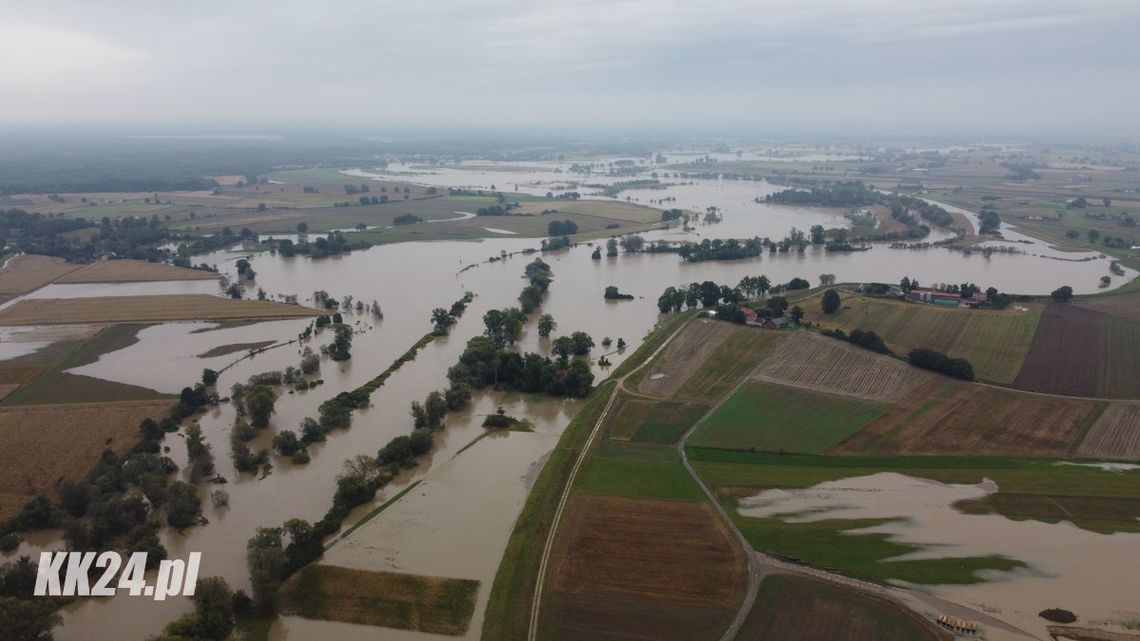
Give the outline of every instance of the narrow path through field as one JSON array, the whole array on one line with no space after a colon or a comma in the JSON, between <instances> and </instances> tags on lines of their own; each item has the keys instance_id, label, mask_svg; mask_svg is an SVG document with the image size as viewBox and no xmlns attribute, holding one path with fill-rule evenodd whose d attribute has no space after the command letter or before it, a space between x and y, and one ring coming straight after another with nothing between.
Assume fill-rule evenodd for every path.
<instances>
[{"instance_id":1,"label":"narrow path through field","mask_svg":"<svg viewBox=\"0 0 1140 641\"><path fill-rule=\"evenodd\" d=\"M536 641L541 601L548 566L559 524L573 488L576 477L586 458L597 435L601 431L620 391L624 389L624 383L627 378L652 362L689 324L685 323L676 330L641 363L617 380L602 412L596 421L587 440L577 458L564 487L557 506L550 530L544 545L537 576L528 632L528 641Z\"/></svg>"},{"instance_id":2,"label":"narrow path through field","mask_svg":"<svg viewBox=\"0 0 1140 641\"><path fill-rule=\"evenodd\" d=\"M687 456L686 443L693 433L748 381L752 379L763 363L763 358L760 363L721 398L710 407L708 411L689 428L678 441L677 447L682 463L689 474L699 486L724 521L726 525L736 536L747 561L748 584L744 600L735 618L721 637L721 641L733 641L752 609L758 594L762 573L757 554L753 553L751 545L736 525L710 488L704 482L692 466Z\"/></svg>"}]
</instances>

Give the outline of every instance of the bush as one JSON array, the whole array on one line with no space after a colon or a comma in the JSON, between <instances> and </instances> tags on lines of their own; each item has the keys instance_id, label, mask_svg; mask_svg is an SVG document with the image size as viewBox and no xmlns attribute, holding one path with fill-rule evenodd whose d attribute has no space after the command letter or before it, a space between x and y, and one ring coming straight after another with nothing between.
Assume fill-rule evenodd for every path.
<instances>
[{"instance_id":1,"label":"bush","mask_svg":"<svg viewBox=\"0 0 1140 641\"><path fill-rule=\"evenodd\" d=\"M302 444L297 437L296 433L290 430L284 430L274 436L272 443L273 449L279 454L283 456L292 456L302 449Z\"/></svg>"},{"instance_id":2,"label":"bush","mask_svg":"<svg viewBox=\"0 0 1140 641\"><path fill-rule=\"evenodd\" d=\"M168 524L177 529L181 529L194 525L201 510L201 502L193 486L180 481L173 481L167 489L167 498L165 506Z\"/></svg>"},{"instance_id":3,"label":"bush","mask_svg":"<svg viewBox=\"0 0 1140 641\"><path fill-rule=\"evenodd\" d=\"M1073 291L1072 287L1066 285L1052 291L1051 296L1055 301L1062 302L1067 302L1071 301L1073 295Z\"/></svg>"},{"instance_id":4,"label":"bush","mask_svg":"<svg viewBox=\"0 0 1140 641\"><path fill-rule=\"evenodd\" d=\"M18 548L22 540L16 533L9 533L0 538L0 552L7 554L12 552Z\"/></svg>"}]
</instances>

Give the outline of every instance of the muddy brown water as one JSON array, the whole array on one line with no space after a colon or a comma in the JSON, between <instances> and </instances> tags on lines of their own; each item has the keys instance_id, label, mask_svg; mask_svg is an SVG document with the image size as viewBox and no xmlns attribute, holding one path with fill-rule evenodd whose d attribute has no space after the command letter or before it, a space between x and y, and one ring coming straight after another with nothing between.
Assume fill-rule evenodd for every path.
<instances>
[{"instance_id":1,"label":"muddy brown water","mask_svg":"<svg viewBox=\"0 0 1140 641\"><path fill-rule=\"evenodd\" d=\"M446 370L455 362L467 340L480 332L485 311L516 304L528 255L485 264L487 258L538 246L535 239L503 237L477 242L402 243L321 260L260 254L251 258L259 286L271 295L296 294L307 304L315 289L381 303L385 317L348 313L345 320L358 329L349 363L322 362L323 387L280 397L271 426L250 445L266 447L276 430L296 428L323 401L372 379L428 331L431 309L448 306L468 289L478 295L450 336L434 341L372 396L372 407L355 415L353 427L312 448L312 462L299 467L274 456L274 472L262 480L236 474L230 462L228 439L234 411L225 404L198 419L228 482L229 506L219 510L204 502L210 525L162 535L171 558L185 558L190 551L203 552L201 576L223 575L233 587L249 589L245 568L245 544L259 526L275 526L294 516L316 522L328 507L344 460L360 454L372 455L390 439L411 429L408 403L446 385ZM533 473L577 408L577 401L479 395L469 410L449 416L434 453L379 494L374 504L355 510L350 523L419 478L427 481L329 552L329 556L366 569L395 569L483 580L473 630L478 630L493 574ZM1014 292L1048 292L1064 281L1079 291L1093 291L1109 261L1065 262L1024 255L965 256L942 250L899 251L880 246L868 252L828 253L820 250L741 261L687 264L672 254L624 256L591 261L591 246L545 255L556 277L541 312L551 313L560 325L556 335L582 329L600 345L602 337L625 338L630 349L607 356L617 366L659 320L655 300L666 286L706 280L735 284L744 275L766 274L775 282L830 273L842 281L897 281L904 273L925 283L970 281ZM199 359L210 347L256 340L290 341L309 321L287 319L193 333L209 323L169 323L142 330L138 343L81 368L83 374L174 392L197 379L203 367L219 369L241 355ZM705 237L783 236L789 228L843 223L834 213L782 208L751 202L774 186L733 181L706 181L630 195L642 202L676 196L663 207L717 205L725 211L725 222L684 232L677 228L645 234L647 238L700 240ZM192 607L186 598L157 603L137 596L82 600L66 608L57 639L93 641L145 638ZM422 179L433 184L480 185L546 192L544 181L569 178L552 170L542 174L441 170ZM185 282L118 285L54 285L37 292L37 296L132 295L218 290L215 282ZM300 344L276 348L237 363L222 374L217 387L224 393L253 374L300 364ZM453 455L483 432L480 418L501 404L514 416L534 421L537 433L485 439L452 461ZM374 629L285 618L274 627L274 638L312 638L317 635L376 638ZM194 260L216 264L233 278L236 252L217 252ZM532 321L519 347L547 353L549 342L539 340ZM609 302L601 297L607 284L638 297L631 301ZM172 435L165 439L176 461L186 460L183 437ZM492 509L468 510L472 491L481 488ZM464 545L456 544L453 531L485 532ZM26 543L22 552L53 545L49 536ZM324 331L308 343L315 348L332 338ZM203 497L215 486L202 485Z\"/></svg>"}]
</instances>

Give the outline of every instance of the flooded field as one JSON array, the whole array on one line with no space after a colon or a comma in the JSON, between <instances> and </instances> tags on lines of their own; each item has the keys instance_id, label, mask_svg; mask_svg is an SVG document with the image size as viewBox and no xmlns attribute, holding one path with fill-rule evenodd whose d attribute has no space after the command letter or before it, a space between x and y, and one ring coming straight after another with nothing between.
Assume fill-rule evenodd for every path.
<instances>
[{"instance_id":1,"label":"flooded field","mask_svg":"<svg viewBox=\"0 0 1140 641\"><path fill-rule=\"evenodd\" d=\"M399 243L320 260L224 250L193 259L213 265L236 282L235 258L247 256L258 277L246 290L263 289L271 298L295 294L302 305L313 305L314 291L381 305L382 320L367 312L343 312L355 332L350 361L321 360L321 387L280 396L269 427L249 445L255 450L268 446L274 432L296 428L324 401L371 380L430 330L430 314L471 290L477 297L449 336L435 339L372 396L372 407L355 413L351 429L331 433L326 443L310 446L311 462L300 466L273 455L273 472L261 480L235 472L228 450L234 407L223 403L198 419L231 499L225 508L204 507L209 525L161 533L171 559L202 551L201 576L222 576L235 588L249 589L244 546L258 527L279 525L289 517L318 521L330 504L343 461L361 454L373 455L393 437L410 432L409 402L447 385L446 370L455 363L467 340L481 333L484 312L517 304L524 265L534 257L515 254L538 246L538 239L514 237L490 221L485 229L497 237L475 242ZM480 580L477 608L467 638L477 638L492 578L533 476L576 410L577 402L480 393L466 411L448 415L434 452L351 515L350 524L418 480L417 487L326 553L325 564ZM943 249L893 250L882 244L864 252L825 252L822 248L739 261L687 264L674 254L632 254L592 261L592 243L543 255L555 277L539 312L552 314L558 325L555 336L585 330L599 345L590 356L600 357L602 338L625 339L627 349L606 354L614 366L621 364L659 320L656 299L666 287L707 280L733 285L745 276L764 274L777 284L798 276L817 284L820 274L834 274L839 282L896 282L905 275L928 284L970 282L1018 293L1046 293L1065 283L1079 292L1094 292L1110 261L1093 255L1066 254L1062 261L1041 243L1023 245L1027 254L968 255ZM841 500L852 513L904 507L929 512L916 527L891 534L995 554L1030 536L1046 541L1013 554L1038 569L964 591L939 587L936 593L1021 614L1033 599L1001 594L1014 582L1027 593L1064 595L1094 579L1076 560L1058 559L1057 549L1090 549L1087 567L1128 567L1110 559L1140 545L1135 534L1103 538L1060 525L1011 522L996 516L963 517L948 507L954 500L985 494L987 488L926 487L901 478L876 479L860 490L822 487L809 496L776 497L779 512L834 507ZM169 322L140 330L135 343L70 372L174 394L199 379L203 367L222 371L216 387L222 395L254 374L299 365L302 347L317 349L333 339L328 329L301 343L293 342L311 321L300 319L241 323ZM618 198L665 208L721 209L724 222L648 232L646 240L696 240L725 237L782 236L792 228L847 226L848 222L834 211L777 207L754 200L781 188L767 183L701 179L662 179L679 183L662 189L624 191ZM164 624L192 608L187 598L162 602L118 597L77 601L66 608L56 638L66 641L128 641L159 633ZM505 171L391 164L383 171L347 170L345 176L408 180L422 184L542 194L573 182L610 183L615 177L570 175L552 165ZM150 283L50 285L28 295L37 298L220 293L212 280ZM374 628L285 617L273 625L272 639L377 638ZM11 358L86 329L54 328L51 335L31 329L0 334L0 357ZM535 432L492 435L463 450L485 432L480 421L502 404L509 415L532 421ZM1106 616L1121 600L1090 584L1088 595L1060 605ZM205 358L210 349L272 340L275 346L248 359L242 351ZM936 541L937 525L971 518L962 540ZM537 336L533 315L518 348L548 354L551 345ZM169 434L170 456L182 466L186 458L184 438ZM58 539L38 537L20 547L20 554L58 545ZM612 284L634 300L605 301L602 290ZM384 630L384 639L426 638L424 634ZM124 637L121 622L130 619L133 637ZM608 372L594 365L597 382ZM883 502L884 491L900 497Z\"/></svg>"},{"instance_id":2,"label":"flooded field","mask_svg":"<svg viewBox=\"0 0 1140 641\"><path fill-rule=\"evenodd\" d=\"M999 515L966 515L952 507L957 501L980 499L999 490L991 480L975 485L950 485L889 472L839 480L800 490L769 490L739 502L740 514L752 517L778 517L789 522L812 522L833 519L899 519L877 526L850 530L850 534L884 534L893 542L922 546L922 550L892 560L999 555L1024 562L1027 568L1010 572L987 571L986 582L973 585L910 586L954 602L964 604L1045 638L1047 622L1036 615L1042 610L1055 606L1076 612L1081 619L1116 626L1136 619L1136 594L1140 587L1140 560L1135 553L1140 545L1140 533L1096 534L1065 522L1050 524L1037 521L1014 521Z\"/></svg>"}]
</instances>

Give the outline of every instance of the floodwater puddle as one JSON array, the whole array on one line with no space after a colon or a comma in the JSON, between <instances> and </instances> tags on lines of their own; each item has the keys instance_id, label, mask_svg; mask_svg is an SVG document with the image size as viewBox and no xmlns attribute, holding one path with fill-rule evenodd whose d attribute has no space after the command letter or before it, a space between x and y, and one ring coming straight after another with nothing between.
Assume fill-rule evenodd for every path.
<instances>
[{"instance_id":1,"label":"floodwater puddle","mask_svg":"<svg viewBox=\"0 0 1140 641\"><path fill-rule=\"evenodd\" d=\"M1056 465L1086 467L1096 468L1108 472L1118 473L1135 470L1140 470L1140 464L1109 462L1081 463L1066 461L1056 463Z\"/></svg>"},{"instance_id":2,"label":"floodwater puddle","mask_svg":"<svg viewBox=\"0 0 1140 641\"><path fill-rule=\"evenodd\" d=\"M1011 572L983 572L984 582L972 585L911 586L956 603L965 604L1046 638L1045 622L1036 613L1053 606L1075 611L1083 620L1120 621L1136 618L1140 611L1136 596L1140 591L1140 533L1100 534L1081 529L1067 522L1014 521L995 514L965 515L952 507L957 501L982 498L999 490L992 480L973 485L952 485L888 472L822 483L810 488L791 490L768 490L740 502L739 513L750 517L779 518L791 523L838 519L893 519L881 525L851 530L849 534L885 534L891 541L923 548L892 560L906 560L999 555L1024 562L1028 568Z\"/></svg>"},{"instance_id":3,"label":"floodwater puddle","mask_svg":"<svg viewBox=\"0 0 1140 641\"><path fill-rule=\"evenodd\" d=\"M64 341L82 340L90 337L98 331L99 327L88 325L51 325L41 326L0 327L0 362L32 354L54 343Z\"/></svg>"}]
</instances>

